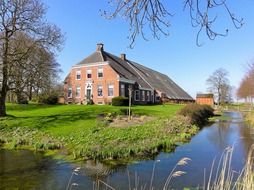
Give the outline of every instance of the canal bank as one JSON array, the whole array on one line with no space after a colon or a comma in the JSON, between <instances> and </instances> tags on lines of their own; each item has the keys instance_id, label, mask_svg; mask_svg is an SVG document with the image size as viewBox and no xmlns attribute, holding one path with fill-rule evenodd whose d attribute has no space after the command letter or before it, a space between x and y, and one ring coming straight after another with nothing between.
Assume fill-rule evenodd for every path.
<instances>
[{"instance_id":1,"label":"canal bank","mask_svg":"<svg viewBox=\"0 0 254 190\"><path fill-rule=\"evenodd\" d=\"M173 153L166 153L162 152L157 156L149 160L137 161L131 164L123 165L122 164L106 165L101 163L90 161L77 164L72 164L46 157L40 154L36 154L32 152L1 150L0 155L1 162L0 171L0 189L13 189L18 186L21 189L50 189L58 190L66 188L71 175L75 168L80 167L80 170L76 173L79 175L74 175L70 183L77 185L72 189L93 189L93 185L96 179L100 179L116 189L129 189L129 180L133 188L138 178L139 186L143 185L149 186L151 181L151 177L154 169L153 186L157 189L161 189L170 173L181 158L187 158L191 159L187 165L177 167L177 170L185 172L182 176L173 178L170 182L170 187L177 189L182 189L185 187L194 187L203 186L204 181L204 177L208 178L213 161L215 160L215 167L226 147L234 146L234 150L231 165L233 170L237 172L241 171L244 164L247 158L249 148L254 143L253 130L244 124L242 116L236 112L227 112L226 115L233 119L225 121L217 121L212 125L204 127L198 134L193 137L189 143L178 146Z\"/></svg>"}]
</instances>

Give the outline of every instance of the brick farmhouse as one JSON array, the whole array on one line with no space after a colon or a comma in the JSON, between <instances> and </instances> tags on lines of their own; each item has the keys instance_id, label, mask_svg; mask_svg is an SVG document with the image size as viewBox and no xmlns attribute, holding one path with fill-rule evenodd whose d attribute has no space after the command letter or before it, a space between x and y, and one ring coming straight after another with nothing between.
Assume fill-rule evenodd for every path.
<instances>
[{"instance_id":1,"label":"brick farmhouse","mask_svg":"<svg viewBox=\"0 0 254 190\"><path fill-rule=\"evenodd\" d=\"M127 59L125 54L121 54L119 57L105 51L104 52L103 44L97 44L96 51L77 64L73 66L70 72L64 81L65 103L71 103L86 104L92 100L94 104L111 104L112 98L118 96L129 97L129 93L131 93L133 104L147 104L158 103L163 101L176 102L192 102L194 101L190 95L189 95L173 81L167 76L130 60Z\"/></svg>"}]
</instances>

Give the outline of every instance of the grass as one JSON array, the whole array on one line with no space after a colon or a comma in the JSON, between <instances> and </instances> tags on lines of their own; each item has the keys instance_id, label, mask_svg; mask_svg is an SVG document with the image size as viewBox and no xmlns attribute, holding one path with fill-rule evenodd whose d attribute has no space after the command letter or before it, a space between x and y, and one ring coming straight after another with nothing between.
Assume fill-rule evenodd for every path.
<instances>
[{"instance_id":1,"label":"grass","mask_svg":"<svg viewBox=\"0 0 254 190\"><path fill-rule=\"evenodd\" d=\"M166 105L144 106L133 106L132 110L134 115L144 115L153 116L155 119L146 123L141 126L136 126L121 128L109 127L98 119L98 115L103 114L113 113L117 115L122 113L122 110L128 108L110 106L108 105L103 106L99 105L86 106L82 105L57 105L53 106L32 104L30 105L23 105L7 104L7 109L8 117L0 119L0 141L10 148L16 148L28 146L35 150L62 149L74 158L100 159L115 158L124 158L130 156L141 156L155 154L162 149L169 150L176 145L176 143L185 141L197 132L197 128L189 123L182 117L175 118L176 112L184 106L180 105Z\"/></svg>"},{"instance_id":2,"label":"grass","mask_svg":"<svg viewBox=\"0 0 254 190\"><path fill-rule=\"evenodd\" d=\"M248 112L244 114L245 121L251 126L254 126L254 111L250 111L252 112Z\"/></svg>"},{"instance_id":3,"label":"grass","mask_svg":"<svg viewBox=\"0 0 254 190\"><path fill-rule=\"evenodd\" d=\"M223 121L228 121L233 119L231 117L226 115L223 113L220 114L215 114L215 116L211 118L209 118L209 122L214 122L218 120Z\"/></svg>"}]
</instances>

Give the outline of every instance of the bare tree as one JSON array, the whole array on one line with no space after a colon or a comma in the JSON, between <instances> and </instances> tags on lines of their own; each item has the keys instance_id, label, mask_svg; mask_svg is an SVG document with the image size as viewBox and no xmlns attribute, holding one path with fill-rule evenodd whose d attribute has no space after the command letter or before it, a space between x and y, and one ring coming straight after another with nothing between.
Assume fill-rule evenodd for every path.
<instances>
[{"instance_id":1,"label":"bare tree","mask_svg":"<svg viewBox=\"0 0 254 190\"><path fill-rule=\"evenodd\" d=\"M244 98L247 102L248 98L251 102L254 96L254 63L249 63L248 66L247 71L241 82L239 87L237 91L237 96L240 98Z\"/></svg>"},{"instance_id":2,"label":"bare tree","mask_svg":"<svg viewBox=\"0 0 254 190\"><path fill-rule=\"evenodd\" d=\"M240 98L244 98L246 100L249 98L253 98L254 96L254 78L253 78L249 76L245 76L241 82L239 87L237 91L237 97Z\"/></svg>"},{"instance_id":3,"label":"bare tree","mask_svg":"<svg viewBox=\"0 0 254 190\"><path fill-rule=\"evenodd\" d=\"M219 105L227 102L230 101L231 97L231 88L228 77L228 73L225 69L221 68L219 69L218 69L211 75L209 77L206 81L206 82L209 87L208 86L209 91L213 92L217 98L217 101Z\"/></svg>"},{"instance_id":4,"label":"bare tree","mask_svg":"<svg viewBox=\"0 0 254 190\"><path fill-rule=\"evenodd\" d=\"M110 0L109 3L113 5L113 9L108 11L101 11L103 16L109 19L115 18L119 15L125 19L129 23L130 37L131 42L130 46L133 47L136 38L140 34L146 41L145 29L150 29L153 37L159 39L161 34L166 36L170 35L168 29L170 26L170 18L174 15L173 11L169 11L173 3L167 2L167 3L160 0ZM225 29L225 31L219 32L216 31L213 26L217 19L217 15L213 14L214 10L218 11L222 11L226 12L233 24L238 30L243 24L243 19L236 17L234 13L231 10L228 5L227 0L184 0L183 9L189 11L192 26L198 28L198 31L196 39L196 44L200 46L199 36L203 30L210 40L214 40L218 36L226 36L228 33L228 29Z\"/></svg>"},{"instance_id":5,"label":"bare tree","mask_svg":"<svg viewBox=\"0 0 254 190\"><path fill-rule=\"evenodd\" d=\"M59 65L55 60L53 52L50 52L43 47L39 46L28 36L24 35L23 33L19 33L11 45L12 49L16 54L15 59L12 60L12 67L9 71L9 90L15 93L17 99L15 100L19 103L22 103L23 101L29 99L30 101L35 94L38 100L39 93L46 93L46 91L48 95L52 94L50 92L51 88L55 85L56 81L55 81L58 77L58 73L60 72Z\"/></svg>"},{"instance_id":6,"label":"bare tree","mask_svg":"<svg viewBox=\"0 0 254 190\"><path fill-rule=\"evenodd\" d=\"M43 4L40 0L2 0L0 3L0 62L1 74L0 78L1 82L0 97L0 117L5 116L6 114L6 108L5 103L7 92L12 88L11 77L11 68L13 68L15 62L14 60L18 57L19 59L27 55L28 51L16 51L12 48L12 44L15 39L19 33L23 33L33 39L33 44L30 44L28 50L33 49L34 45L43 47L46 49L50 49L55 48L59 49L61 44L63 40L62 35L59 28L54 25L47 23L44 18L45 12L45 8Z\"/></svg>"}]
</instances>

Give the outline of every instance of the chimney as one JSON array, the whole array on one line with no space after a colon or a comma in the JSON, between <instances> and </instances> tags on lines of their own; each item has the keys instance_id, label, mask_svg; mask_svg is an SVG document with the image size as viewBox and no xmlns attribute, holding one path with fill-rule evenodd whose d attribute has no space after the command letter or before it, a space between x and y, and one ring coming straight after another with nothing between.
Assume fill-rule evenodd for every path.
<instances>
[{"instance_id":1,"label":"chimney","mask_svg":"<svg viewBox=\"0 0 254 190\"><path fill-rule=\"evenodd\" d=\"M120 58L125 61L126 59L126 54L122 53L121 55L120 53Z\"/></svg>"},{"instance_id":2,"label":"chimney","mask_svg":"<svg viewBox=\"0 0 254 190\"><path fill-rule=\"evenodd\" d=\"M103 43L98 43L97 46L96 51L103 51L103 45L104 47Z\"/></svg>"}]
</instances>

